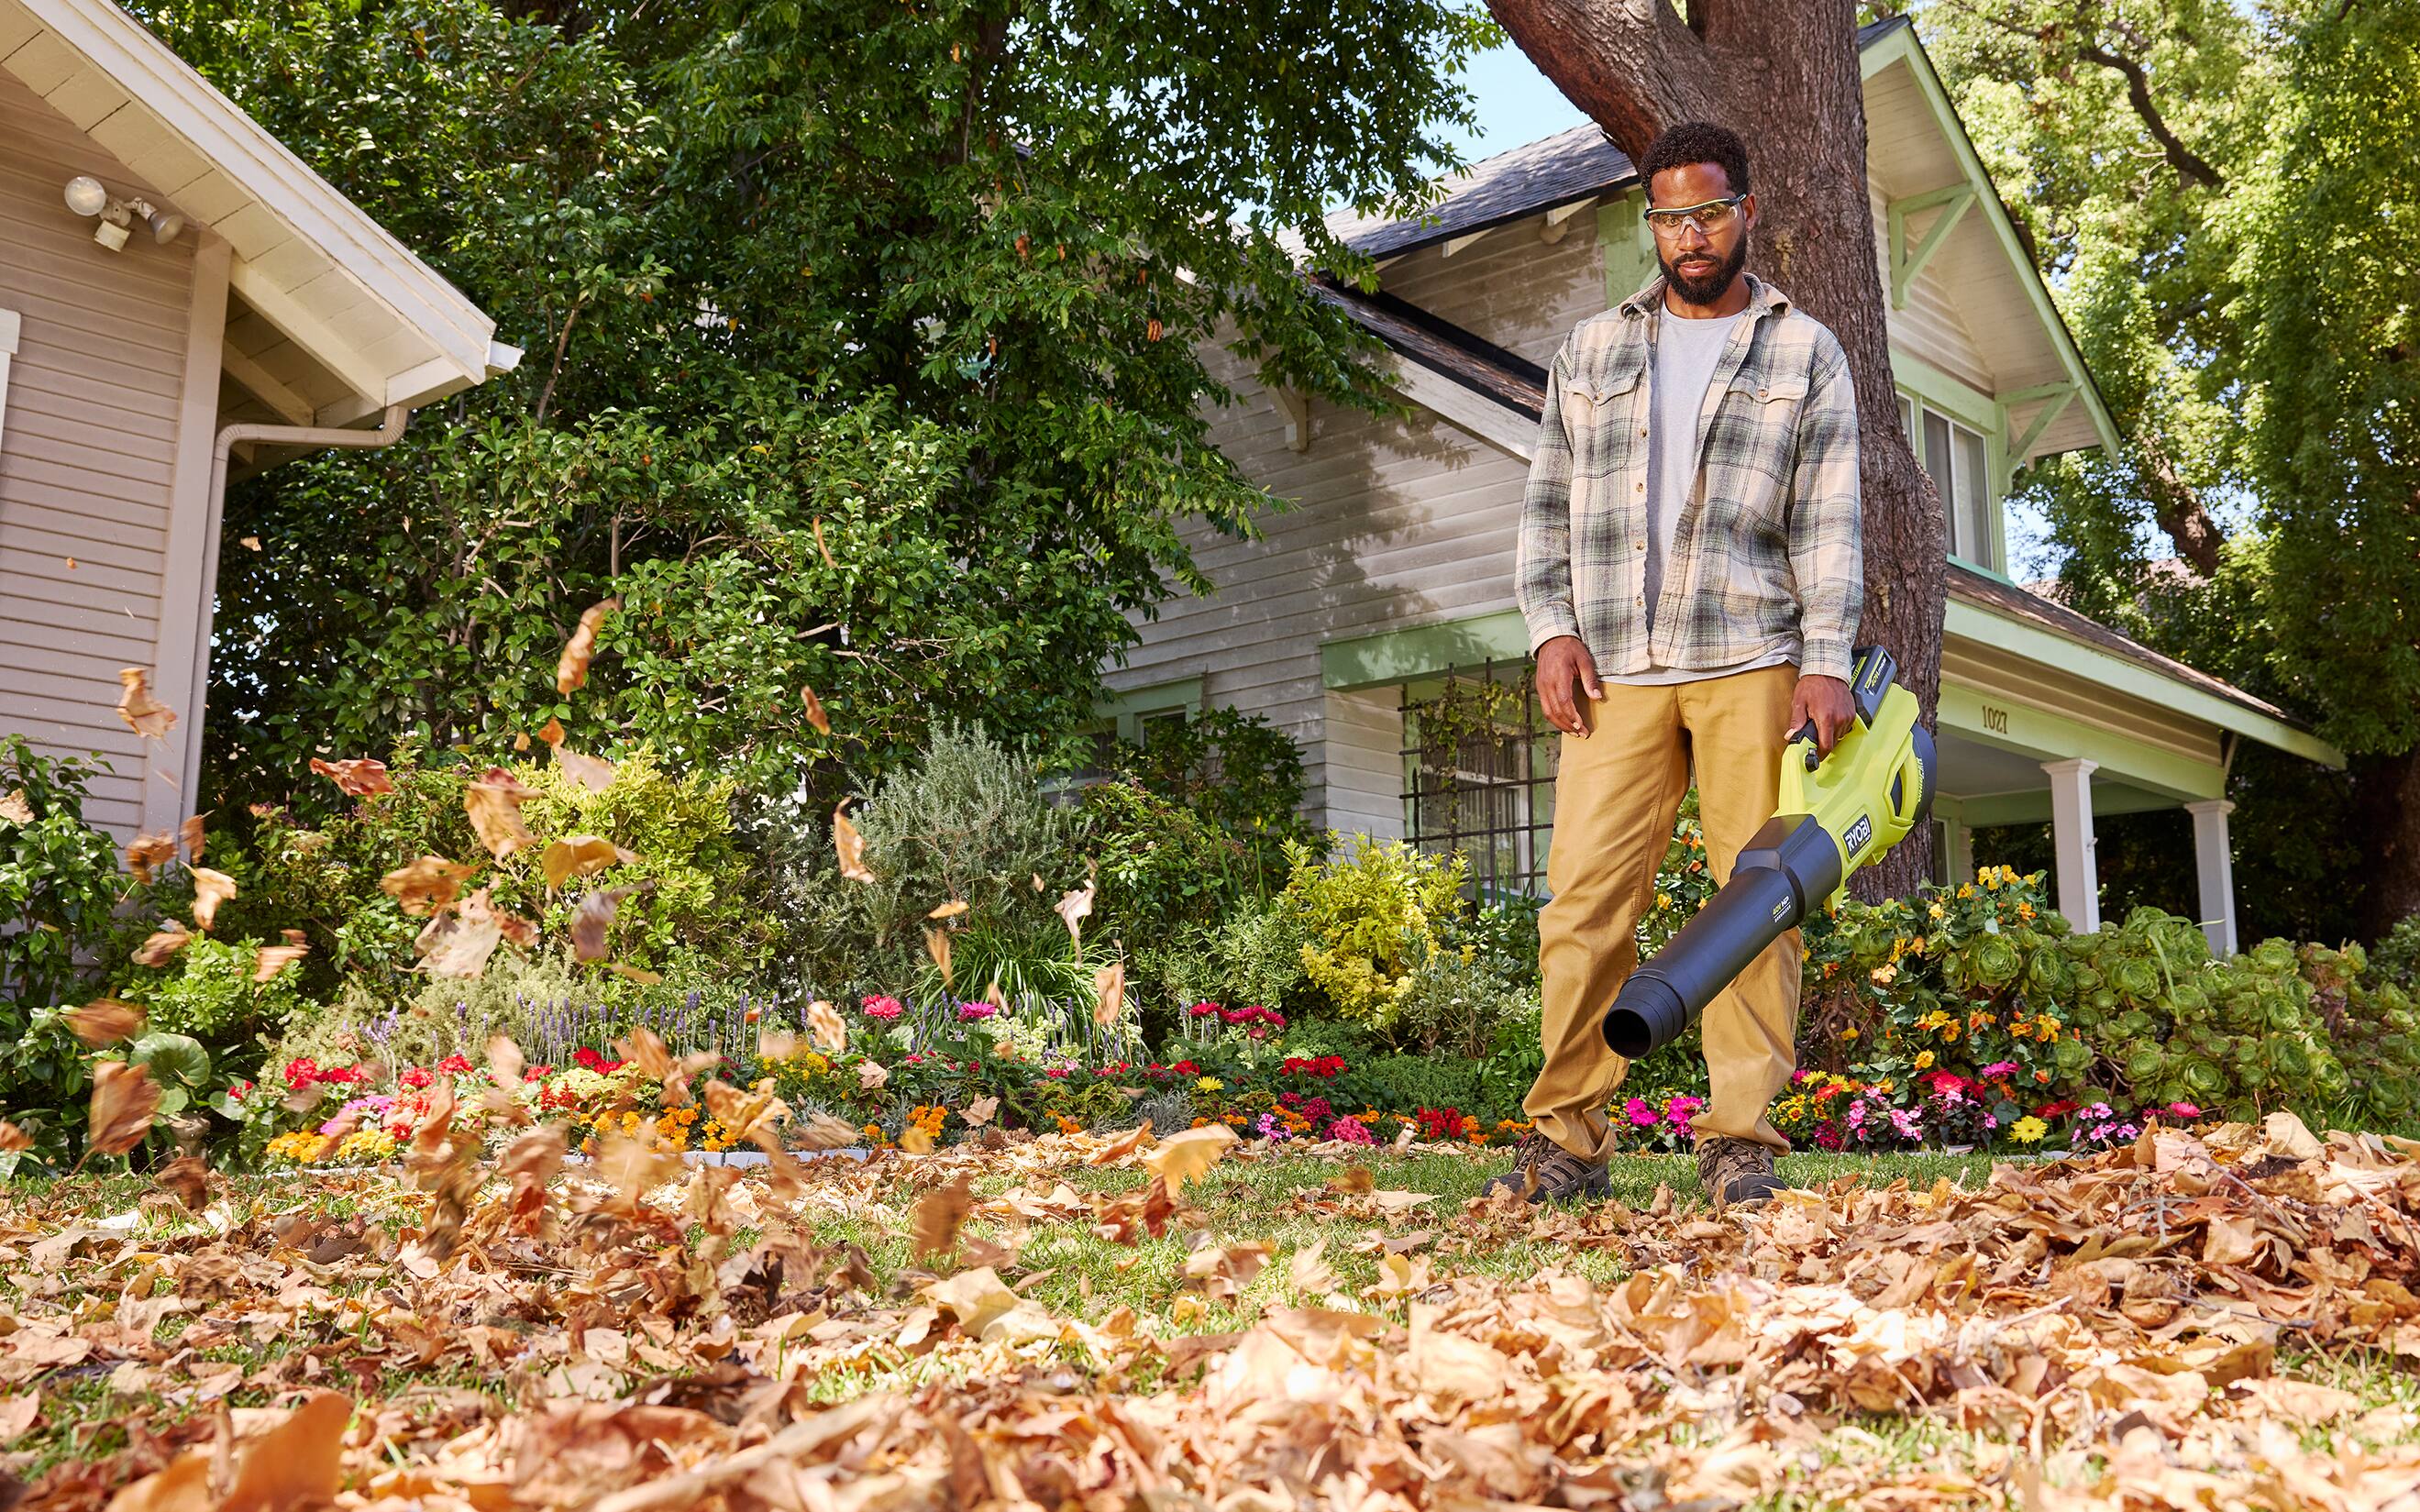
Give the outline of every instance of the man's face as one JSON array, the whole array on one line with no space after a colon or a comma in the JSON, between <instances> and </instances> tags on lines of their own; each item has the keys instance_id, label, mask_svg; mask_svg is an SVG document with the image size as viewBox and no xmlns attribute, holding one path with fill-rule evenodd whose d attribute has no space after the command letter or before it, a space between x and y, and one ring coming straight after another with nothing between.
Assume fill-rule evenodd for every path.
<instances>
[{"instance_id":1,"label":"man's face","mask_svg":"<svg viewBox=\"0 0 2420 1512\"><path fill-rule=\"evenodd\" d=\"M1714 208L1703 218L1710 224L1705 228L1688 220L1668 231L1658 229L1652 234L1660 268L1676 293L1687 304L1712 304L1720 298L1745 266L1755 217L1754 196L1748 196L1734 209ZM1730 198L1734 193L1724 169L1714 163L1690 163L1657 172L1650 185L1650 209L1682 209Z\"/></svg>"}]
</instances>

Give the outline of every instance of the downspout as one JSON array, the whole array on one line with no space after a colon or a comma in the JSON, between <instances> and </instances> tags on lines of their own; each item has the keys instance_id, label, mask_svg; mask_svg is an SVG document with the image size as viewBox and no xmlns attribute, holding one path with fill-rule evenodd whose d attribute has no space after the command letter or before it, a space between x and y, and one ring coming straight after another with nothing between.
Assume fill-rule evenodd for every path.
<instances>
[{"instance_id":1,"label":"downspout","mask_svg":"<svg viewBox=\"0 0 2420 1512\"><path fill-rule=\"evenodd\" d=\"M194 811L202 755L201 725L204 712L212 632L225 481L233 446L245 442L341 449L375 449L391 445L403 437L411 410L404 405L389 405L377 430L241 423L223 426L215 436L207 497L207 517L203 541L202 585L198 605L194 677L185 708L193 723L183 774L182 808Z\"/></svg>"}]
</instances>

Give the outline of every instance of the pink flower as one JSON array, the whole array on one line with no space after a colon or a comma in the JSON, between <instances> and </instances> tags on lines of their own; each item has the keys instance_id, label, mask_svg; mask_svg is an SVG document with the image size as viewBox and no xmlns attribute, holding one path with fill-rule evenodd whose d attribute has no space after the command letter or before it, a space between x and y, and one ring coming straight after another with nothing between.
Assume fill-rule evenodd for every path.
<instances>
[{"instance_id":1,"label":"pink flower","mask_svg":"<svg viewBox=\"0 0 2420 1512\"><path fill-rule=\"evenodd\" d=\"M1987 1079L2013 1074L2020 1069L2016 1062L2004 1060L1981 1068L1978 1073L1980 1077Z\"/></svg>"},{"instance_id":2,"label":"pink flower","mask_svg":"<svg viewBox=\"0 0 2420 1512\"><path fill-rule=\"evenodd\" d=\"M1223 1013L1220 1005L1205 1001L1195 1004L1188 1011L1191 1017L1201 1018Z\"/></svg>"},{"instance_id":3,"label":"pink flower","mask_svg":"<svg viewBox=\"0 0 2420 1512\"><path fill-rule=\"evenodd\" d=\"M998 1011L994 1004L969 1001L959 1003L956 1016L962 1021L979 1021L995 1016Z\"/></svg>"},{"instance_id":4,"label":"pink flower","mask_svg":"<svg viewBox=\"0 0 2420 1512\"><path fill-rule=\"evenodd\" d=\"M2179 1101L2167 1104L2166 1111L2180 1118L2190 1119L2200 1117L2203 1110L2196 1105L2187 1102Z\"/></svg>"},{"instance_id":5,"label":"pink flower","mask_svg":"<svg viewBox=\"0 0 2420 1512\"><path fill-rule=\"evenodd\" d=\"M1922 1130L1919 1112L1912 1109L1893 1109L1889 1116L1891 1123L1899 1134L1905 1138L1916 1139L1921 1136Z\"/></svg>"},{"instance_id":6,"label":"pink flower","mask_svg":"<svg viewBox=\"0 0 2420 1512\"><path fill-rule=\"evenodd\" d=\"M886 1021L897 1018L904 1011L904 1007L899 1000L885 995L873 995L862 999L861 1010L867 1017Z\"/></svg>"},{"instance_id":7,"label":"pink flower","mask_svg":"<svg viewBox=\"0 0 2420 1512\"><path fill-rule=\"evenodd\" d=\"M1358 1119L1347 1117L1338 1117L1326 1128L1324 1134L1326 1139L1364 1145L1373 1145L1376 1142L1366 1127Z\"/></svg>"},{"instance_id":8,"label":"pink flower","mask_svg":"<svg viewBox=\"0 0 2420 1512\"><path fill-rule=\"evenodd\" d=\"M1652 1107L1642 1099L1635 1097L1626 1101L1623 1107L1624 1115L1634 1126L1644 1128L1652 1127L1657 1121L1657 1116Z\"/></svg>"}]
</instances>

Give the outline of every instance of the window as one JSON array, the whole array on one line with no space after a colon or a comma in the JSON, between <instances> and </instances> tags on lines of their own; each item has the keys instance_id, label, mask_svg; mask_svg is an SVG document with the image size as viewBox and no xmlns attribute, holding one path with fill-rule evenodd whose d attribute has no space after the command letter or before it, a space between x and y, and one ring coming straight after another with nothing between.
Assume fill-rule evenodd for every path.
<instances>
[{"instance_id":1,"label":"window","mask_svg":"<svg viewBox=\"0 0 2420 1512\"><path fill-rule=\"evenodd\" d=\"M1998 571L1999 555L1993 530L1987 452L1983 435L1904 393L1900 395L1900 417L1920 463L1941 494L1950 554L1974 564Z\"/></svg>"},{"instance_id":2,"label":"window","mask_svg":"<svg viewBox=\"0 0 2420 1512\"><path fill-rule=\"evenodd\" d=\"M1404 690L1409 840L1421 852L1461 852L1467 859L1472 888L1481 900L1544 892L1546 854L1552 828L1559 740L1540 716L1526 663L1490 664Z\"/></svg>"}]
</instances>

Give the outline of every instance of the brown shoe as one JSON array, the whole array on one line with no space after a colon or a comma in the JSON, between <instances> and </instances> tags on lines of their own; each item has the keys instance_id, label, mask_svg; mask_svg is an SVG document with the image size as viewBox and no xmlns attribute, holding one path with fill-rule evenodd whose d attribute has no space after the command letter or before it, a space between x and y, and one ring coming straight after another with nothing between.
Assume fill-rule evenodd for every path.
<instances>
[{"instance_id":1,"label":"brown shoe","mask_svg":"<svg viewBox=\"0 0 2420 1512\"><path fill-rule=\"evenodd\" d=\"M1710 1202L1718 1208L1761 1206L1788 1186L1775 1175L1774 1153L1771 1148L1752 1140L1720 1135L1709 1138L1698 1146L1696 1154L1700 1181Z\"/></svg>"},{"instance_id":2,"label":"brown shoe","mask_svg":"<svg viewBox=\"0 0 2420 1512\"><path fill-rule=\"evenodd\" d=\"M1513 1168L1491 1179L1482 1188L1482 1196L1509 1191L1532 1203L1565 1200L1576 1197L1601 1197L1609 1195L1609 1178L1605 1161L1587 1161L1563 1149L1542 1134L1530 1133L1515 1148Z\"/></svg>"}]
</instances>

